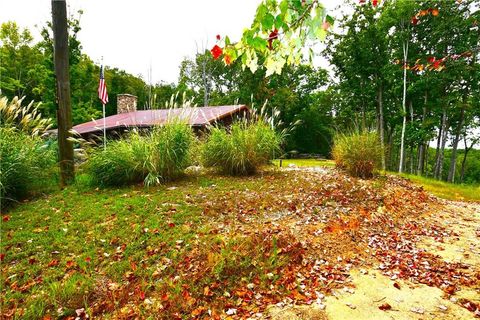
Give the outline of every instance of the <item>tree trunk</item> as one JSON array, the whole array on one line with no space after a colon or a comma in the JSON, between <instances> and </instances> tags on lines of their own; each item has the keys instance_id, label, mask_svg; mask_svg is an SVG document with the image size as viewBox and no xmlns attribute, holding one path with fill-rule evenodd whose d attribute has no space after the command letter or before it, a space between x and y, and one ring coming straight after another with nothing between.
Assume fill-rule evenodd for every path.
<instances>
[{"instance_id":1,"label":"tree trunk","mask_svg":"<svg viewBox=\"0 0 480 320\"><path fill-rule=\"evenodd\" d=\"M421 141L420 145L419 146L418 158L417 169L417 175L423 175L424 171L425 151L428 146L426 146L427 142L423 141ZM425 124L426 115L427 109L426 105L427 105L428 94L425 91L424 99L424 103L422 115L422 129L424 128ZM422 140L424 140L423 136Z\"/></svg>"},{"instance_id":2,"label":"tree trunk","mask_svg":"<svg viewBox=\"0 0 480 320\"><path fill-rule=\"evenodd\" d=\"M361 109L362 119L362 131L366 131L366 111L364 99L364 92L363 88L364 86L363 81L362 79L360 83L361 91L362 99L361 97L362 102L361 106L362 110Z\"/></svg>"},{"instance_id":3,"label":"tree trunk","mask_svg":"<svg viewBox=\"0 0 480 320\"><path fill-rule=\"evenodd\" d=\"M446 111L446 107L443 108L442 125L442 131L440 149L439 151L435 168L436 168L435 174L435 178L441 181L443 172L444 152L446 143L448 136L448 129L449 125L448 124Z\"/></svg>"},{"instance_id":4,"label":"tree trunk","mask_svg":"<svg viewBox=\"0 0 480 320\"><path fill-rule=\"evenodd\" d=\"M51 0L52 10L52 22L54 42L54 62L56 79L57 99L58 106L57 113L60 174L60 184L62 187L71 183L74 181L74 161L73 143L68 139L71 135L72 123L72 119L69 72L69 58L68 35L66 4L66 0Z\"/></svg>"},{"instance_id":5,"label":"tree trunk","mask_svg":"<svg viewBox=\"0 0 480 320\"><path fill-rule=\"evenodd\" d=\"M464 97L464 99L460 115L460 119L456 129L455 132L455 136L452 145L452 152L450 162L449 172L448 174L447 181L453 183L455 178L457 150L458 148L458 142L459 144L461 130L464 124L464 119L466 104L466 97Z\"/></svg>"},{"instance_id":6,"label":"tree trunk","mask_svg":"<svg viewBox=\"0 0 480 320\"><path fill-rule=\"evenodd\" d=\"M410 174L413 174L414 172L414 152L413 141L410 147ZM413 128L414 117L413 104L411 100L409 101L410 119L410 120L412 128Z\"/></svg>"},{"instance_id":7,"label":"tree trunk","mask_svg":"<svg viewBox=\"0 0 480 320\"><path fill-rule=\"evenodd\" d=\"M379 126L378 124L380 138L381 148L381 158L382 170L384 171L386 170L386 166L384 140L384 127L383 106L383 87L382 83L379 87L378 92L378 108L379 116L378 120L379 122Z\"/></svg>"},{"instance_id":8,"label":"tree trunk","mask_svg":"<svg viewBox=\"0 0 480 320\"><path fill-rule=\"evenodd\" d=\"M405 146L404 147L405 134L407 117L406 104L406 96L407 74L407 70L408 46L408 42L404 40L403 45L404 62L403 65L404 70L403 81L403 98L402 102L403 120L401 137L400 156L399 167L398 172L401 173L403 172L404 162L404 156Z\"/></svg>"},{"instance_id":9,"label":"tree trunk","mask_svg":"<svg viewBox=\"0 0 480 320\"><path fill-rule=\"evenodd\" d=\"M437 178L437 168L439 152L440 152L441 138L443 133L442 128L443 130L443 113L440 120L439 132L438 132L436 149L435 156L435 162L433 170L433 177L436 178Z\"/></svg>"},{"instance_id":10,"label":"tree trunk","mask_svg":"<svg viewBox=\"0 0 480 320\"><path fill-rule=\"evenodd\" d=\"M465 134L464 137L463 137L465 149L464 150L464 154L461 167L460 178L460 182L462 183L464 182L464 178L466 163L468 153L473 147L477 141L478 140L472 140L470 147L468 147L467 142L467 138Z\"/></svg>"},{"instance_id":11,"label":"tree trunk","mask_svg":"<svg viewBox=\"0 0 480 320\"><path fill-rule=\"evenodd\" d=\"M209 85L207 76L206 65L206 59L204 56L202 59L202 78L204 86L204 106L208 106L209 100Z\"/></svg>"}]
</instances>

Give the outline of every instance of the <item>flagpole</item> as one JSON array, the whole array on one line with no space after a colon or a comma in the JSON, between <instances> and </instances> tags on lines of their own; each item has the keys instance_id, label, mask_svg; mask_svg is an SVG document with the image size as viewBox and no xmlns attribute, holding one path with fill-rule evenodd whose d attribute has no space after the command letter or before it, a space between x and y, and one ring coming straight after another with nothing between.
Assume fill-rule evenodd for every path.
<instances>
[{"instance_id":1,"label":"flagpole","mask_svg":"<svg viewBox=\"0 0 480 320\"><path fill-rule=\"evenodd\" d=\"M103 115L103 131L104 147L104 151L106 150L106 146L107 142L106 137L106 118L105 103L102 103L103 109L102 107ZM105 70L103 62L103 55L101 58L101 66L103 69L103 73L105 73Z\"/></svg>"},{"instance_id":2,"label":"flagpole","mask_svg":"<svg viewBox=\"0 0 480 320\"><path fill-rule=\"evenodd\" d=\"M104 150L106 150L106 141L107 143L106 136L106 121L105 108L105 104L101 104L103 105L103 130L104 146Z\"/></svg>"}]
</instances>

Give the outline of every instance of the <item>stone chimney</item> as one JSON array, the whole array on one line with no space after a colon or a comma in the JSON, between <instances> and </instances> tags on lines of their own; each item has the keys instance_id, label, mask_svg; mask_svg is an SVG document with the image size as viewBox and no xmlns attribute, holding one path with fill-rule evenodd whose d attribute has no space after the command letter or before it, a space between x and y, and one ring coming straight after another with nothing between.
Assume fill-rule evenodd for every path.
<instances>
[{"instance_id":1,"label":"stone chimney","mask_svg":"<svg viewBox=\"0 0 480 320\"><path fill-rule=\"evenodd\" d=\"M132 95L128 94L118 94L117 97L117 114L119 114L137 111L137 96Z\"/></svg>"}]
</instances>

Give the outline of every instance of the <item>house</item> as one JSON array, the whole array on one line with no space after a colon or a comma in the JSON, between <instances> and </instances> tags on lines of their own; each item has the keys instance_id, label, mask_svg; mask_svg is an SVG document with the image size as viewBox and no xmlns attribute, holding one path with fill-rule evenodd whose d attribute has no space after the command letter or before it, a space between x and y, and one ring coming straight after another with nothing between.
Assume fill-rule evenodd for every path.
<instances>
[{"instance_id":1,"label":"house","mask_svg":"<svg viewBox=\"0 0 480 320\"><path fill-rule=\"evenodd\" d=\"M137 97L129 94L121 94L117 96L117 114L105 118L105 128L108 135L119 134L134 128L145 129L164 124L171 119L179 119L189 124L197 132L202 132L210 125L217 123L224 125L229 125L234 119L239 118L247 117L250 112L249 108L245 105L209 106L204 107L144 110L137 110ZM104 126L104 118L99 119L73 126L73 130L85 138L102 134Z\"/></svg>"}]
</instances>

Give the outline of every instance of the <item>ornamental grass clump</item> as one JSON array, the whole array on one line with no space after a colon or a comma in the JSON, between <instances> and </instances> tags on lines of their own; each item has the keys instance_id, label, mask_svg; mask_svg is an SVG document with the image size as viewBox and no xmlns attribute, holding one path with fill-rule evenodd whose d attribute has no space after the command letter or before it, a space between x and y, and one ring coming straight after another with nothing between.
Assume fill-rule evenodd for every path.
<instances>
[{"instance_id":1,"label":"ornamental grass clump","mask_svg":"<svg viewBox=\"0 0 480 320\"><path fill-rule=\"evenodd\" d=\"M179 120L175 120L163 126L157 127L153 131L147 138L149 151L146 160L145 166L148 172L145 181L146 185L151 185L174 179L182 175L185 169L191 165L192 148L195 143L196 138L190 126Z\"/></svg>"},{"instance_id":2,"label":"ornamental grass clump","mask_svg":"<svg viewBox=\"0 0 480 320\"><path fill-rule=\"evenodd\" d=\"M207 167L214 167L219 169L226 174L235 175L247 175L255 173L260 166L266 164L270 160L279 155L282 138L271 126L262 121L242 121L234 122L229 129L220 127L212 127L209 136L204 144L202 154L203 164Z\"/></svg>"},{"instance_id":3,"label":"ornamental grass clump","mask_svg":"<svg viewBox=\"0 0 480 320\"><path fill-rule=\"evenodd\" d=\"M352 176L363 178L369 178L373 177L375 171L380 167L382 147L377 135L375 132L366 132L345 134L338 134L335 138L332 153L336 166L347 171Z\"/></svg>"},{"instance_id":4,"label":"ornamental grass clump","mask_svg":"<svg viewBox=\"0 0 480 320\"><path fill-rule=\"evenodd\" d=\"M34 105L33 102L26 106L22 106L22 99L14 98L10 103L4 96L0 101L0 206L4 207L14 201L21 200L31 193L40 189L51 182L56 173L55 171L56 155L53 149L48 147L48 143L40 137L49 128L51 123L49 119L43 119L38 111L39 104Z\"/></svg>"},{"instance_id":5,"label":"ornamental grass clump","mask_svg":"<svg viewBox=\"0 0 480 320\"><path fill-rule=\"evenodd\" d=\"M148 144L145 138L140 136L137 132L133 132L125 138L120 140L112 140L107 143L107 148L95 150L86 163L86 170L91 177L91 184L104 187L109 186L119 186L126 185L143 181L147 175L144 162L145 163L148 153Z\"/></svg>"},{"instance_id":6,"label":"ornamental grass clump","mask_svg":"<svg viewBox=\"0 0 480 320\"><path fill-rule=\"evenodd\" d=\"M191 150L196 138L191 128L186 124L180 121L172 121L164 125L154 128L152 132L142 135L134 131L124 138L108 142L106 149L96 149L91 156L85 167L91 177L93 185L104 186L118 186L144 182L147 186L161 183L179 177L191 163Z\"/></svg>"}]
</instances>

